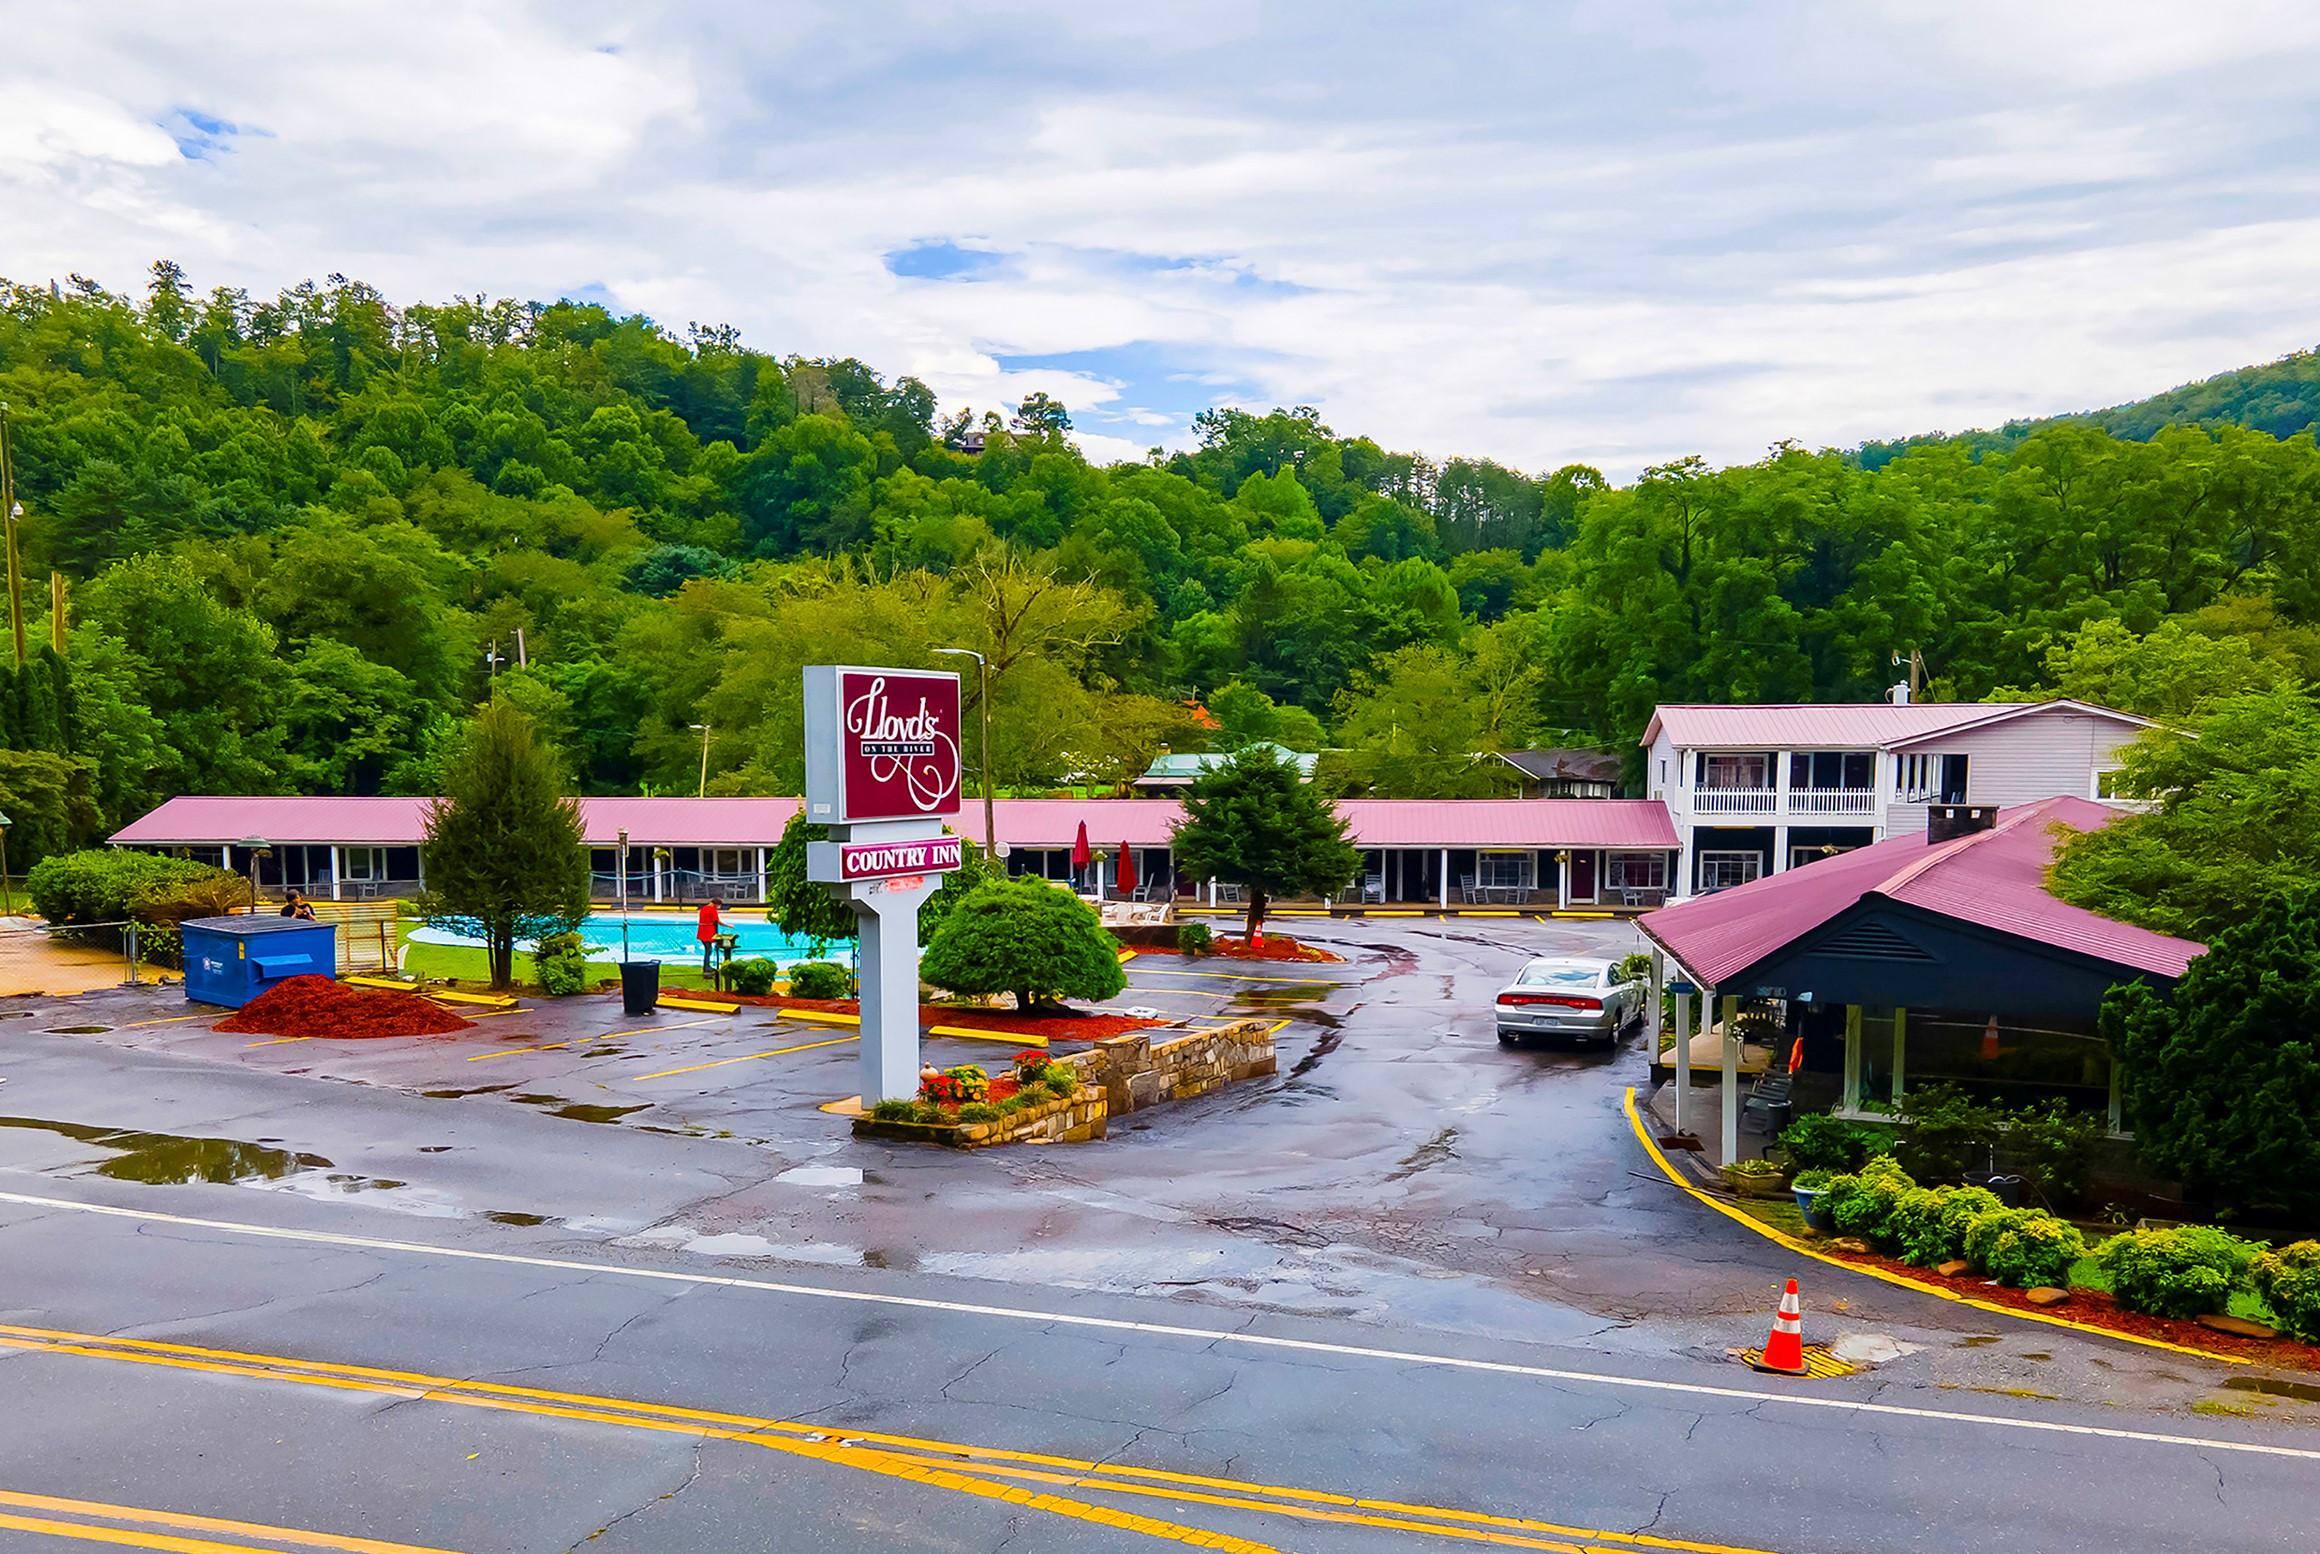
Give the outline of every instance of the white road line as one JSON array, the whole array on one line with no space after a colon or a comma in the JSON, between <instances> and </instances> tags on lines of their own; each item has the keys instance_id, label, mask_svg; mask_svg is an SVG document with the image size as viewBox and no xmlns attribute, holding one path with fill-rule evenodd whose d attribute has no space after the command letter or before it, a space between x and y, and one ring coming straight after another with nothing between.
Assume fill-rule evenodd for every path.
<instances>
[{"instance_id":1,"label":"white road line","mask_svg":"<svg viewBox=\"0 0 2320 1554\"><path fill-rule=\"evenodd\" d=\"M785 1295L1107 1331L1128 1332L1243 1346L1731 1401L1927 1420L1936 1422L2264 1456L2320 1463L2320 1449L2074 1424L1662 1380L1258 1334L771 1281L735 1276L632 1267L215 1220L0 1191L0 1202L373 1252L388 1252L643 1280L740 1289Z\"/></svg>"}]
</instances>

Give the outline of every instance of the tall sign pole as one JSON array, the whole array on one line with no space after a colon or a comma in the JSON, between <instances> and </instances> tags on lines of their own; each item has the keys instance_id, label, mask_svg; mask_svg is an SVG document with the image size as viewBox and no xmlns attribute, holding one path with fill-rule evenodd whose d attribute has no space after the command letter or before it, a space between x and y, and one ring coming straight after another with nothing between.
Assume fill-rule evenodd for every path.
<instances>
[{"instance_id":1,"label":"tall sign pole","mask_svg":"<svg viewBox=\"0 0 2320 1554\"><path fill-rule=\"evenodd\" d=\"M942 672L816 664L803 670L807 820L828 828L831 840L809 844L807 877L825 884L856 913L860 924L860 1099L863 1107L916 1094L919 1066L918 911L945 872L961 867L961 842L943 824L958 812L961 783L961 703L958 676Z\"/></svg>"}]
</instances>

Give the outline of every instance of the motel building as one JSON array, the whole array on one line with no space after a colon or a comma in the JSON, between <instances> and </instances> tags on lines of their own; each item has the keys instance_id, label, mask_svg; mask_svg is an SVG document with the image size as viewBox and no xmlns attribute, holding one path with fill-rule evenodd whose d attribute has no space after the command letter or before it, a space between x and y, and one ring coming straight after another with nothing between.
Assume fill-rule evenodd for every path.
<instances>
[{"instance_id":1,"label":"motel building","mask_svg":"<svg viewBox=\"0 0 2320 1554\"><path fill-rule=\"evenodd\" d=\"M1332 907L1642 910L1662 904L1678 871L1678 841L1664 804L1652 800L1506 799L1498 800L1345 800L1337 806L1364 858L1362 877ZM413 894L424 882L419 856L427 799L412 797L183 796L169 800L112 836L113 845L194 857L255 878L269 891L297 888L318 899L396 898ZM624 882L631 902L763 901L767 857L802 801L794 798L580 798L597 899L616 900ZM995 830L1010 872L1069 882L1083 893L1117 899L1225 906L1241 900L1232 885L1183 875L1174 864L1171 841L1183 811L1176 798L1141 799L1001 799L995 805ZM952 829L981 844L981 805L968 802ZM1083 826L1093 860L1076 871L1071 858ZM1122 850L1133 856L1129 890L1120 889Z\"/></svg>"}]
</instances>

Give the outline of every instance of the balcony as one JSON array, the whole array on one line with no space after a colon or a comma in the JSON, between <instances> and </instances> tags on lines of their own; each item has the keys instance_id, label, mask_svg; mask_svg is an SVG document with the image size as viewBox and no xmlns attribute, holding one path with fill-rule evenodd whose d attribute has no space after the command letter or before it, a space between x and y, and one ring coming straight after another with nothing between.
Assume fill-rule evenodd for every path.
<instances>
[{"instance_id":1,"label":"balcony","mask_svg":"<svg viewBox=\"0 0 2320 1554\"><path fill-rule=\"evenodd\" d=\"M1823 788L1780 790L1773 789L1695 788L1690 795L1692 812L1703 815L1798 816L1871 816L1876 812L1877 796L1873 788Z\"/></svg>"}]
</instances>

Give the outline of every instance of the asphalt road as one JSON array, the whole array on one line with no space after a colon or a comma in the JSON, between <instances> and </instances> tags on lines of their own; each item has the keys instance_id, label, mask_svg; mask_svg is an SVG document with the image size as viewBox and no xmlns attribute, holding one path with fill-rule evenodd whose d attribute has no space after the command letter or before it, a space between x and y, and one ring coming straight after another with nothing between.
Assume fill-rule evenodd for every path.
<instances>
[{"instance_id":1,"label":"asphalt road","mask_svg":"<svg viewBox=\"0 0 2320 1554\"><path fill-rule=\"evenodd\" d=\"M511 1017L464 1046L251 1045L131 999L49 1007L0 1029L0 1453L0 1550L111 1546L186 1549L734 1550L1528 1547L1788 1550L2310 1550L2320 1489L2320 1409L2246 1390L2201 1362L2003 1322L1863 1280L1811 1283L1813 1337L1872 1333L1902 1352L1866 1374L1805 1383L1755 1376L1724 1351L1759 1338L1786 1256L1650 1178L1615 1106L1641 1057L1501 1050L1475 1015L1523 951L1608 938L1593 924L1514 930L1456 922L1338 929L1346 967L1218 987L1215 1011L1282 1010L1283 1077L1161 1113L1103 1145L962 1157L852 1143L813 1105L850 1076L843 1044L774 1057L794 1032L653 1022L649 1035L562 1042ZM1122 1002L1193 983L1150 967ZM55 1036L71 1011L108 1032ZM91 1129L148 1129L131 1147Z\"/></svg>"}]
</instances>

